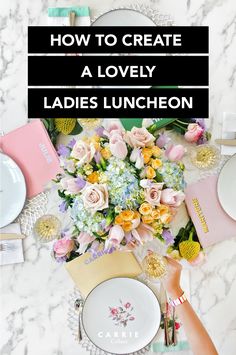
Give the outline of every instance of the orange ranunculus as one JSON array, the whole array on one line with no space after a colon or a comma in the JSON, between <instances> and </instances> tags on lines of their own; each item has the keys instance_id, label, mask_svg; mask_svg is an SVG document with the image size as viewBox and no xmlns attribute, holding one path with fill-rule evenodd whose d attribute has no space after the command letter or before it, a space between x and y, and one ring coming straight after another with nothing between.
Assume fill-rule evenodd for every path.
<instances>
[{"instance_id":1,"label":"orange ranunculus","mask_svg":"<svg viewBox=\"0 0 236 355\"><path fill-rule=\"evenodd\" d=\"M162 161L159 159L151 159L151 166L155 169L157 169L161 167L162 165Z\"/></svg>"},{"instance_id":2,"label":"orange ranunculus","mask_svg":"<svg viewBox=\"0 0 236 355\"><path fill-rule=\"evenodd\" d=\"M157 146L153 146L152 149L152 155L157 158L158 157L162 154L162 150Z\"/></svg>"},{"instance_id":3,"label":"orange ranunculus","mask_svg":"<svg viewBox=\"0 0 236 355\"><path fill-rule=\"evenodd\" d=\"M128 221L127 221L123 223L122 226L122 227L125 232L128 232L132 230L133 228L132 222Z\"/></svg>"},{"instance_id":4,"label":"orange ranunculus","mask_svg":"<svg viewBox=\"0 0 236 355\"><path fill-rule=\"evenodd\" d=\"M142 216L142 222L146 224L151 224L153 221L153 219L151 215L146 215Z\"/></svg>"},{"instance_id":5,"label":"orange ranunculus","mask_svg":"<svg viewBox=\"0 0 236 355\"><path fill-rule=\"evenodd\" d=\"M157 220L160 216L160 212L156 209L152 211L151 215L154 220Z\"/></svg>"},{"instance_id":6,"label":"orange ranunculus","mask_svg":"<svg viewBox=\"0 0 236 355\"><path fill-rule=\"evenodd\" d=\"M142 154L145 155L145 154L148 155L151 159L152 153L152 148L142 148Z\"/></svg>"},{"instance_id":7,"label":"orange ranunculus","mask_svg":"<svg viewBox=\"0 0 236 355\"><path fill-rule=\"evenodd\" d=\"M115 218L115 224L119 224L120 225L124 222L121 216L122 215L117 215Z\"/></svg>"},{"instance_id":8,"label":"orange ranunculus","mask_svg":"<svg viewBox=\"0 0 236 355\"><path fill-rule=\"evenodd\" d=\"M140 206L139 211L142 215L148 215L152 213L152 206L148 203L144 202L146 203L144 203Z\"/></svg>"},{"instance_id":9,"label":"orange ranunculus","mask_svg":"<svg viewBox=\"0 0 236 355\"><path fill-rule=\"evenodd\" d=\"M88 174L87 181L88 181L93 184L93 183L97 183L99 180L99 173L96 171L94 171L94 172L89 175Z\"/></svg>"},{"instance_id":10,"label":"orange ranunculus","mask_svg":"<svg viewBox=\"0 0 236 355\"><path fill-rule=\"evenodd\" d=\"M101 150L100 152L102 156L104 159L109 159L111 156L111 152L109 148L107 147L102 149Z\"/></svg>"},{"instance_id":11,"label":"orange ranunculus","mask_svg":"<svg viewBox=\"0 0 236 355\"><path fill-rule=\"evenodd\" d=\"M123 221L132 221L134 218L134 212L130 210L125 210L120 213L120 217L121 217Z\"/></svg>"},{"instance_id":12,"label":"orange ranunculus","mask_svg":"<svg viewBox=\"0 0 236 355\"><path fill-rule=\"evenodd\" d=\"M146 154L142 154L143 156L143 160L145 164L148 164L149 163L151 158L150 157L149 155L145 153Z\"/></svg>"},{"instance_id":13,"label":"orange ranunculus","mask_svg":"<svg viewBox=\"0 0 236 355\"><path fill-rule=\"evenodd\" d=\"M154 169L150 166L148 166L147 168L146 166L145 173L147 178L149 179L153 179L156 175L156 173Z\"/></svg>"}]
</instances>

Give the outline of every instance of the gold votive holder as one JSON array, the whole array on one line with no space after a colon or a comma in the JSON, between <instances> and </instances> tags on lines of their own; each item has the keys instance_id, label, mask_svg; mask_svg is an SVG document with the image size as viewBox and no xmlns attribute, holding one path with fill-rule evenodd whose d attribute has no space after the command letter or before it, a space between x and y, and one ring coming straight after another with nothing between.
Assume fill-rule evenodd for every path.
<instances>
[{"instance_id":1,"label":"gold votive holder","mask_svg":"<svg viewBox=\"0 0 236 355\"><path fill-rule=\"evenodd\" d=\"M166 258L164 256L157 254L153 252L149 252L145 257L142 262L142 265L143 271L147 277L147 278L152 280L155 279L160 279L164 277L167 273L167 269L168 265Z\"/></svg>"},{"instance_id":2,"label":"gold votive holder","mask_svg":"<svg viewBox=\"0 0 236 355\"><path fill-rule=\"evenodd\" d=\"M220 153L217 147L213 146L215 145L203 144L205 145L200 145L196 147L190 151L190 160L192 164L196 167L200 169L210 169L214 167L219 163L220 159Z\"/></svg>"},{"instance_id":3,"label":"gold votive holder","mask_svg":"<svg viewBox=\"0 0 236 355\"><path fill-rule=\"evenodd\" d=\"M42 217L38 218L34 225L33 232L35 236L36 237L42 242L49 242L55 239L60 235L61 229L61 223L59 219L56 216L48 214L49 215L43 215Z\"/></svg>"}]
</instances>

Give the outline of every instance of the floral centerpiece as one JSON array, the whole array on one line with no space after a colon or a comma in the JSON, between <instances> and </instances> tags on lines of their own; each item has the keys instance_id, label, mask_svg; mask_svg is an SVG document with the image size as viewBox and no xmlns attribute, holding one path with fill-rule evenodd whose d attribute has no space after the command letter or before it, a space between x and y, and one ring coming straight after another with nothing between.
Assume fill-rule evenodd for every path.
<instances>
[{"instance_id":1,"label":"floral centerpiece","mask_svg":"<svg viewBox=\"0 0 236 355\"><path fill-rule=\"evenodd\" d=\"M71 141L67 146L60 145L58 151L64 172L55 179L59 195L62 201L59 207L61 212L69 211L73 224L74 229L70 233L64 232L54 245L54 256L59 261L69 261L90 250L104 249L110 251L117 249L124 250L129 250L152 239L157 238L174 248L174 239L170 227L170 223L184 199L184 167L181 160L185 152L184 146L160 142L161 137L157 137L151 133L144 127L140 128L134 127L130 131L126 131L119 121L112 121L108 120L104 127L97 128L94 136Z\"/></svg>"}]
</instances>

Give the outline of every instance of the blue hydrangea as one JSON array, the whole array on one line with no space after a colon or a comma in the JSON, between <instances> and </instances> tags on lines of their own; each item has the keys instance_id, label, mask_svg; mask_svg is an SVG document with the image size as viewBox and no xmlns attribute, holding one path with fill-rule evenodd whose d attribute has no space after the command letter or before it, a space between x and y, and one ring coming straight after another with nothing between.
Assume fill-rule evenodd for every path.
<instances>
[{"instance_id":1,"label":"blue hydrangea","mask_svg":"<svg viewBox=\"0 0 236 355\"><path fill-rule=\"evenodd\" d=\"M163 163L162 167L158 169L158 174L159 172L162 176L166 186L169 188L173 188L175 190L184 190L185 186L184 175L183 168L182 164L180 164L176 162L167 161L163 161Z\"/></svg>"}]
</instances>

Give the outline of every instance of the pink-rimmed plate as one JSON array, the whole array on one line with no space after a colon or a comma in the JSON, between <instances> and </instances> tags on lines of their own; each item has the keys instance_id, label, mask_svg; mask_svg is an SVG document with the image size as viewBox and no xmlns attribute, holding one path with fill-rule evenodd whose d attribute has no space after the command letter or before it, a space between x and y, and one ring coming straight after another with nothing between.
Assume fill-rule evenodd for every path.
<instances>
[{"instance_id":1,"label":"pink-rimmed plate","mask_svg":"<svg viewBox=\"0 0 236 355\"><path fill-rule=\"evenodd\" d=\"M141 282L137 280L129 278L115 278L106 281L95 287L86 298L83 309L82 318L83 327L88 337L94 345L106 352L114 354L127 354L136 352L142 349L146 346L153 340L157 333L160 325L161 313L159 303L155 295L151 289Z\"/></svg>"}]
</instances>

